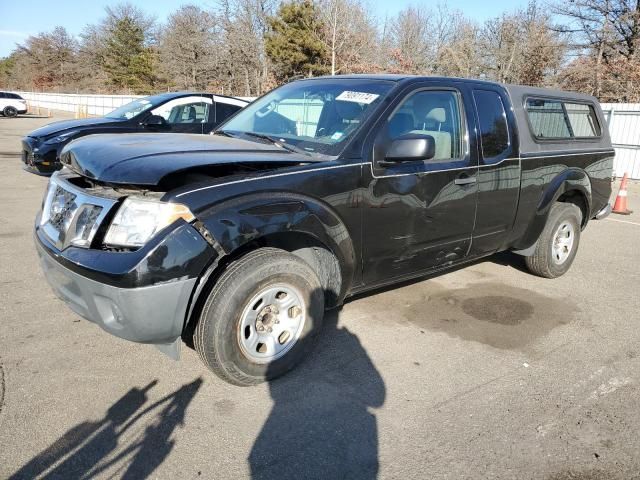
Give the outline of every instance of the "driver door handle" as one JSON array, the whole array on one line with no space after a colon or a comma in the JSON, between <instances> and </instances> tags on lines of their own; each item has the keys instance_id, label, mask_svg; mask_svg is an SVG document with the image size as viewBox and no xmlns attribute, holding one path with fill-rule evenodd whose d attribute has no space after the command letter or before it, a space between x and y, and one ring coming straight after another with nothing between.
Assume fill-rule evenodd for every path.
<instances>
[{"instance_id":1,"label":"driver door handle","mask_svg":"<svg viewBox=\"0 0 640 480\"><path fill-rule=\"evenodd\" d=\"M474 176L468 176L464 175L459 177L454 180L455 185L467 185L471 184L476 183L478 177Z\"/></svg>"}]
</instances>

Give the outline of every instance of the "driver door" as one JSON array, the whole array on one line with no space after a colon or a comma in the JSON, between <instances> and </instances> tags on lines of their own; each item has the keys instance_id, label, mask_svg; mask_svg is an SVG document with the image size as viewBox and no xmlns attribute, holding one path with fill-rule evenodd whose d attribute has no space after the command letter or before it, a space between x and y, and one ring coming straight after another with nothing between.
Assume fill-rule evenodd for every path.
<instances>
[{"instance_id":1,"label":"driver door","mask_svg":"<svg viewBox=\"0 0 640 480\"><path fill-rule=\"evenodd\" d=\"M478 160L475 142L470 144L469 130L474 127L472 106L467 104L462 84L458 89L430 84L422 88L415 88L406 93L395 105L379 127L370 153L371 177L366 195L363 229L363 249L364 281L369 285L410 276L452 264L466 258L470 247L476 211ZM388 160L386 156L394 140L408 134L434 137L436 154L431 159L416 161Z\"/></svg>"}]
</instances>

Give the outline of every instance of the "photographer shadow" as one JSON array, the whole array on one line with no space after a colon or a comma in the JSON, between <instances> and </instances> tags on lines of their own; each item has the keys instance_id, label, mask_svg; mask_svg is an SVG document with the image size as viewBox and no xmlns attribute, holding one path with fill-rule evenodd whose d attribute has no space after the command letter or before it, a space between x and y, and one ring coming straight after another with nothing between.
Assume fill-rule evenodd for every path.
<instances>
[{"instance_id":1,"label":"photographer shadow","mask_svg":"<svg viewBox=\"0 0 640 480\"><path fill-rule=\"evenodd\" d=\"M174 392L147 406L147 392L157 384L157 379L142 388L134 387L112 405L102 419L94 422L83 422L73 427L46 449L34 457L25 465L10 477L10 480L42 478L43 479L78 479L93 478L110 469L117 469L119 478L128 479L146 478L160 465L173 449L175 442L172 438L173 431L183 423L187 407L203 383L201 378L183 386ZM141 423L148 425L142 434L127 442L122 441L124 434Z\"/></svg>"}]
</instances>

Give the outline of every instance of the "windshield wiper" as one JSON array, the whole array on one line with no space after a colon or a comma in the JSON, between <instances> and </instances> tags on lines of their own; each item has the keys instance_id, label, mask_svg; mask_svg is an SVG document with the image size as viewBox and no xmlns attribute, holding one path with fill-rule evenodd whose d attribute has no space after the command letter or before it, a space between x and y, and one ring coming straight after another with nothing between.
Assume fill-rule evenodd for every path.
<instances>
[{"instance_id":1,"label":"windshield wiper","mask_svg":"<svg viewBox=\"0 0 640 480\"><path fill-rule=\"evenodd\" d=\"M213 132L213 135L221 135L232 138L236 138L234 137L236 136L227 131L223 130L217 130Z\"/></svg>"},{"instance_id":2,"label":"windshield wiper","mask_svg":"<svg viewBox=\"0 0 640 480\"><path fill-rule=\"evenodd\" d=\"M287 143L276 137L271 136L266 134L251 132L242 132L244 135L259 139L266 140L272 144L284 149L290 152L295 153L300 153L308 156L312 156L312 153Z\"/></svg>"}]
</instances>

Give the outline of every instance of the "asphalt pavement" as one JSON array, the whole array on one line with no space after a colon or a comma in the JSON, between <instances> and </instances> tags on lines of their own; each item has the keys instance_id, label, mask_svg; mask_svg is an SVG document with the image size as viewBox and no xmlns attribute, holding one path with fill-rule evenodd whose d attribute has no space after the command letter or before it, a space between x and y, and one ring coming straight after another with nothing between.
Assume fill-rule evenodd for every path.
<instances>
[{"instance_id":1,"label":"asphalt pavement","mask_svg":"<svg viewBox=\"0 0 640 480\"><path fill-rule=\"evenodd\" d=\"M640 185L631 184L628 203L637 213L591 222L583 233L577 258L568 275L550 281L526 273L521 257L503 253L456 271L351 300L340 311L329 313L318 349L301 367L278 381L247 389L228 385L206 370L192 350L183 348L183 359L176 363L152 347L116 339L73 313L52 294L41 273L32 239L32 225L48 179L21 170L19 137L54 118L0 118L0 478L173 478L239 479L243 478L520 479L640 479Z\"/></svg>"}]
</instances>

